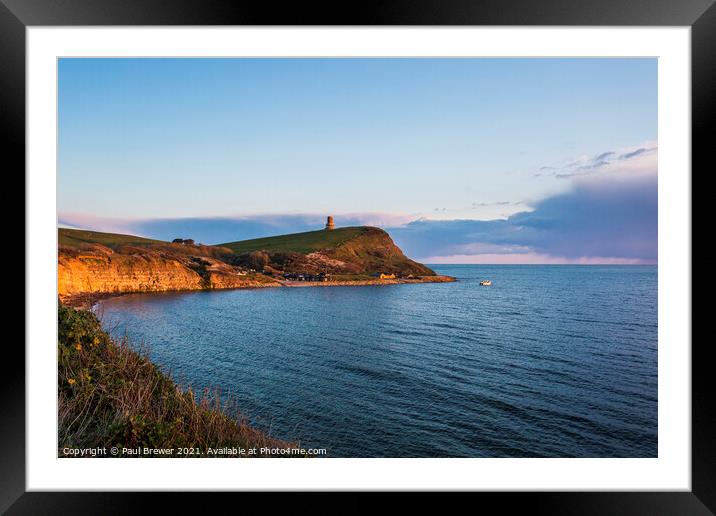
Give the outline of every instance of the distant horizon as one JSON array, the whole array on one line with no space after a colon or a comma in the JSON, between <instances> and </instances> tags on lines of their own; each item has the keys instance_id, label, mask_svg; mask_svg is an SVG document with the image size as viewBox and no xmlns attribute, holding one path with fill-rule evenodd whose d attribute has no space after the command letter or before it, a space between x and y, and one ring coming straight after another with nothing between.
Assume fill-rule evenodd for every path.
<instances>
[{"instance_id":1,"label":"distant horizon","mask_svg":"<svg viewBox=\"0 0 716 516\"><path fill-rule=\"evenodd\" d=\"M654 264L658 262L658 221L657 60L653 58L250 58L192 59L132 58L60 58L58 65L58 223L99 231L129 233L164 240L182 236L211 244L319 229L327 215L335 215L337 225L373 225L386 230L409 257L446 263L575 264Z\"/></svg>"}]
</instances>

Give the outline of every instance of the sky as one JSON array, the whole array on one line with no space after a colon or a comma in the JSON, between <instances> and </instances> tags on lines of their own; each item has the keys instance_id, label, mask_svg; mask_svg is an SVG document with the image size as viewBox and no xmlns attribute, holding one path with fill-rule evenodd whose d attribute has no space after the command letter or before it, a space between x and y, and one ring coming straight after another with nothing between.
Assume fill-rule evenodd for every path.
<instances>
[{"instance_id":1,"label":"sky","mask_svg":"<svg viewBox=\"0 0 716 516\"><path fill-rule=\"evenodd\" d=\"M212 244L323 227L326 215L333 215L338 226L366 224L384 227L407 255L431 263L657 263L657 59L598 59L374 58L352 59L106 59L64 58L59 61L58 219L61 226L132 233L162 239L185 237Z\"/></svg>"}]
</instances>

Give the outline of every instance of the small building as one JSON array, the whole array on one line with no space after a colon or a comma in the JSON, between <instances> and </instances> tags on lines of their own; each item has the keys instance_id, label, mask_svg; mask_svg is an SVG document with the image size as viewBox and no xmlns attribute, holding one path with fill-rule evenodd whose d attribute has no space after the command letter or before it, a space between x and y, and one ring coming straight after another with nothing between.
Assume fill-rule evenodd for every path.
<instances>
[{"instance_id":1,"label":"small building","mask_svg":"<svg viewBox=\"0 0 716 516\"><path fill-rule=\"evenodd\" d=\"M324 229L329 231L335 229L335 226L333 216L328 216L327 218L327 222L325 227L326 228Z\"/></svg>"},{"instance_id":2,"label":"small building","mask_svg":"<svg viewBox=\"0 0 716 516\"><path fill-rule=\"evenodd\" d=\"M380 279L395 279L395 274L391 273L380 273L379 278Z\"/></svg>"},{"instance_id":3,"label":"small building","mask_svg":"<svg viewBox=\"0 0 716 516\"><path fill-rule=\"evenodd\" d=\"M324 273L315 274L305 273L283 273L283 278L289 281L295 281L318 282L324 282L328 281L328 275Z\"/></svg>"}]
</instances>

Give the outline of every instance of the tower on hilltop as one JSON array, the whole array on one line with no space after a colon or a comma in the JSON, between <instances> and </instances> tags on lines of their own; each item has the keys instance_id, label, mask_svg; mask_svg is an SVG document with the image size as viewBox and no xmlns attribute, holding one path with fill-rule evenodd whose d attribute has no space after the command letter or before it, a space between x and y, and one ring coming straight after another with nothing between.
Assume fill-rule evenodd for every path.
<instances>
[{"instance_id":1,"label":"tower on hilltop","mask_svg":"<svg viewBox=\"0 0 716 516\"><path fill-rule=\"evenodd\" d=\"M327 230L333 230L335 227L333 216L328 216L327 218L327 222L325 228Z\"/></svg>"}]
</instances>

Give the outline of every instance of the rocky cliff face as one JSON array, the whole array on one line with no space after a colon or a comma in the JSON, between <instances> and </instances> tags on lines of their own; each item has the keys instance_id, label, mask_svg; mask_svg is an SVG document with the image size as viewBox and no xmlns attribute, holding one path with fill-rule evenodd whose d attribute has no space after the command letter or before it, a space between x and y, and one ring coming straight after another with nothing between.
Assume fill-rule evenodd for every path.
<instances>
[{"instance_id":1,"label":"rocky cliff face","mask_svg":"<svg viewBox=\"0 0 716 516\"><path fill-rule=\"evenodd\" d=\"M359 272L376 273L382 272L402 275L432 276L436 273L427 267L406 257L384 230L378 228L370 227L363 234L345 242L333 249L329 249L321 252L326 257L356 266L362 270Z\"/></svg>"},{"instance_id":2,"label":"rocky cliff face","mask_svg":"<svg viewBox=\"0 0 716 516\"><path fill-rule=\"evenodd\" d=\"M123 247L113 250L97 243L76 248L60 246L58 261L58 293L61 300L88 293L101 294L137 292L160 292L164 291L239 288L278 286L278 283L260 274L240 275L238 269L199 250L193 253L185 248L177 248L175 253L170 245L157 249Z\"/></svg>"},{"instance_id":3,"label":"rocky cliff face","mask_svg":"<svg viewBox=\"0 0 716 516\"><path fill-rule=\"evenodd\" d=\"M435 276L434 271L427 267L406 257L386 232L378 228L366 227L360 234L333 247L319 250L304 255L299 253L269 253L272 266L291 272L309 272L313 273L324 272L332 274L364 274L391 273L401 276ZM290 255L289 259L285 260L286 254Z\"/></svg>"},{"instance_id":4,"label":"rocky cliff face","mask_svg":"<svg viewBox=\"0 0 716 516\"><path fill-rule=\"evenodd\" d=\"M125 235L63 229L59 230L58 291L61 301L88 302L90 297L135 292L155 292L189 290L268 287L282 285L281 277L286 273L335 275L335 281L359 281L369 284L377 273L395 274L395 281L441 281L431 269L406 257L386 232L378 228L361 226L278 236L217 246L198 245L186 240L170 243ZM266 275L271 274L280 279L273 279Z\"/></svg>"}]
</instances>

